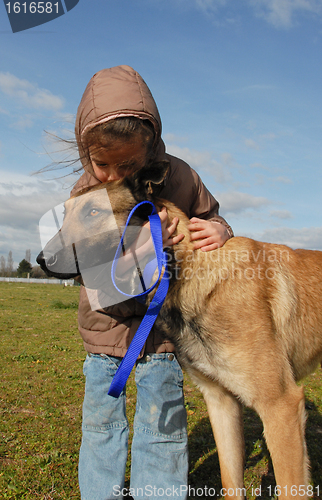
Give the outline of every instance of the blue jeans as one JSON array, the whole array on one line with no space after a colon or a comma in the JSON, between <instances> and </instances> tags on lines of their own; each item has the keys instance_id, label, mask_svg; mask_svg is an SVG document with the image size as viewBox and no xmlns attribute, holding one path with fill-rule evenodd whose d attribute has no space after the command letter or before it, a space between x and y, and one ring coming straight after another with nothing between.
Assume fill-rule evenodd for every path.
<instances>
[{"instance_id":1,"label":"blue jeans","mask_svg":"<svg viewBox=\"0 0 322 500\"><path fill-rule=\"evenodd\" d=\"M181 368L173 354L153 354L145 356L136 366L135 379L137 387L137 403L133 431L134 431L131 452L131 479L129 491L124 489L124 480L128 449L128 440L129 430L126 415L126 395L124 390L117 400L108 395L109 387L121 359L104 355L87 355L84 365L84 373L86 377L85 395L83 407L83 433L79 461L79 482L82 500L107 500L126 497L130 494L135 500L148 499L177 498L186 499L188 468L188 457L186 419L182 386L183 380Z\"/></svg>"}]
</instances>

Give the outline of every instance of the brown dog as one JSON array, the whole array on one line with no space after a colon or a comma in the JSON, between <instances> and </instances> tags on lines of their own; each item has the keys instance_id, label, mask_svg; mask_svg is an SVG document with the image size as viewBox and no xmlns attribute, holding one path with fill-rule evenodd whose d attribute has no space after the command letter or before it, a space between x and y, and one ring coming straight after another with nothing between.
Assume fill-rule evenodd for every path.
<instances>
[{"instance_id":1,"label":"brown dog","mask_svg":"<svg viewBox=\"0 0 322 500\"><path fill-rule=\"evenodd\" d=\"M223 247L211 252L194 251L187 227L188 218L172 204L164 200L153 200L158 207L167 206L169 222L177 215L180 220L177 231L186 235L182 242L169 250L169 269L171 280L168 294L154 326L175 343L178 360L200 389L206 402L219 456L222 481L228 499L241 500L246 494L243 486L244 446L242 419L242 405L247 405L258 413L263 422L265 439L272 458L276 481L280 491L280 499L302 499L308 497L308 461L304 434L305 414L303 389L295 383L313 371L322 360L322 252L305 250L293 250L285 246L258 242L247 238L235 237L227 241ZM117 226L123 226L131 209L141 200L151 198L151 183L158 184L163 180L166 167L159 166L148 170L143 169L124 181L116 181L93 188L91 193L106 189L113 209ZM88 231L82 214L91 209L91 199L87 195L76 210L69 212L67 201L64 223L68 240L65 245L71 244L75 236ZM114 230L108 238L101 230L101 237L96 233L95 238L87 238L85 245L90 251L94 244L115 249L119 237ZM93 224L109 226L111 213L102 202L101 206L95 197L92 206L103 218L93 217ZM51 274L67 278L72 274L56 273L52 261ZM37 261L46 269L46 264L41 254ZM54 260L65 259L63 250ZM141 222L146 218L140 214Z\"/></svg>"}]
</instances>

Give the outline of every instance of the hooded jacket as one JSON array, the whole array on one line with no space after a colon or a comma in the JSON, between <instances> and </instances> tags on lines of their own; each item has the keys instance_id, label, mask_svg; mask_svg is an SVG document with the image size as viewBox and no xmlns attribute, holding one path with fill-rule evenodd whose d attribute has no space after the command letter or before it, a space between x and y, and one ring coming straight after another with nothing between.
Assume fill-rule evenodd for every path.
<instances>
[{"instance_id":1,"label":"hooded jacket","mask_svg":"<svg viewBox=\"0 0 322 500\"><path fill-rule=\"evenodd\" d=\"M133 116L151 121L155 131L154 151L156 160L169 160L170 167L159 196L174 203L189 217L199 217L224 224L231 236L233 236L232 230L225 220L218 215L219 205L203 184L197 173L183 161L166 153L164 144L161 138L161 121L156 104L148 87L140 75L131 67L123 65L99 71L91 79L86 88L77 111L75 130L76 138L84 172L72 190L71 196L86 187L101 184L95 175L82 141L86 132L97 125L118 117ZM92 353L102 353L113 356L124 356L146 311L146 307L133 298L104 310L92 311L87 296L86 289L82 286L80 292L80 298L78 316L79 330L83 339L85 350ZM173 344L160 336L153 328L143 351L151 353L174 352Z\"/></svg>"}]
</instances>

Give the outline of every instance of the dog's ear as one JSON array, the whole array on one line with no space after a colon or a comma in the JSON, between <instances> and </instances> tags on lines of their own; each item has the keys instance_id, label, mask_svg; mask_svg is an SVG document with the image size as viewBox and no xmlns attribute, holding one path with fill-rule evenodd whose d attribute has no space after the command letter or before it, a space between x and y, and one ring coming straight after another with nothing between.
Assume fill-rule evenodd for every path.
<instances>
[{"instance_id":1,"label":"dog's ear","mask_svg":"<svg viewBox=\"0 0 322 500\"><path fill-rule=\"evenodd\" d=\"M161 188L167 174L170 165L168 161L162 161L156 162L148 166L142 168L134 173L130 176L126 178L126 182L128 182L131 188L132 193L137 200L151 199L157 196Z\"/></svg>"}]
</instances>

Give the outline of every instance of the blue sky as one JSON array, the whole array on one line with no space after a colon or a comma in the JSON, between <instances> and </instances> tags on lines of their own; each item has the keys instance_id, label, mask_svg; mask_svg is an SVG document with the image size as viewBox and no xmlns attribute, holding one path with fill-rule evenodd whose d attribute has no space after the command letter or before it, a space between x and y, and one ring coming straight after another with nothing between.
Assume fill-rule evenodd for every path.
<instances>
[{"instance_id":1,"label":"blue sky","mask_svg":"<svg viewBox=\"0 0 322 500\"><path fill-rule=\"evenodd\" d=\"M25 255L26 249L31 249L33 262L39 250L38 222L43 213L67 198L73 179L55 180L61 172L31 176L33 172L72 153L59 152L61 145L50 139L45 131L64 137L72 137L75 114L82 94L91 76L100 69L126 63L139 71L151 89L159 108L163 124L163 136L169 152L184 159L197 170L207 187L220 202L222 215L230 222L236 234L266 241L322 250L321 194L322 124L321 88L322 78L322 0L80 0L77 6L64 16L41 26L19 33L12 34L4 5L0 6L0 254L6 257L11 249L16 265Z\"/></svg>"}]
</instances>

